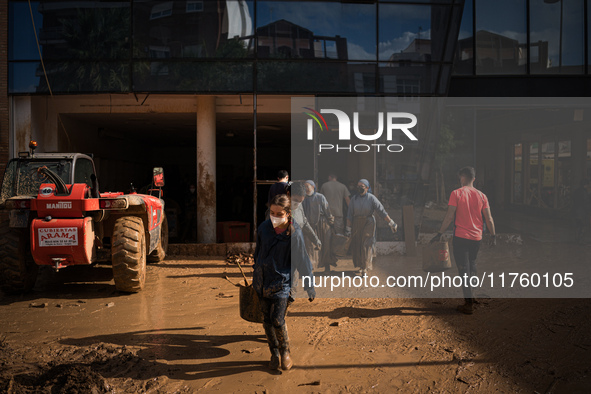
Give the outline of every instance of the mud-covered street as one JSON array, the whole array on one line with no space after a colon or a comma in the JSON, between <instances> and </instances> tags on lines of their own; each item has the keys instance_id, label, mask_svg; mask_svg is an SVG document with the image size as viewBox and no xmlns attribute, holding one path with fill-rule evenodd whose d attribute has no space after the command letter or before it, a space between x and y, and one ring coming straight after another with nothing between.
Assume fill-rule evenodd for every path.
<instances>
[{"instance_id":1,"label":"mud-covered street","mask_svg":"<svg viewBox=\"0 0 591 394\"><path fill-rule=\"evenodd\" d=\"M0 347L0 391L11 393L115 393L236 392L255 393L300 392L304 393L377 392L490 392L559 393L588 392L591 385L591 302L587 299L481 299L473 316L457 313L458 299L340 298L319 298L312 303L300 298L289 308L287 320L295 365L293 370L278 374L268 371L269 354L262 326L241 320L238 310L238 290L224 276L237 283L242 277L236 265L227 264L224 259L173 256L161 263L148 266L146 289L140 293L128 295L115 290L110 266L76 267L58 271L44 270L33 292L24 296L1 296ZM530 241L522 245L506 245L493 252L484 253L479 266L486 267L486 259L511 249L525 256L535 253L548 253L549 245ZM573 245L569 250L573 258L588 258L590 247ZM380 257L375 269L393 260ZM398 257L399 264L408 263L408 258Z\"/></svg>"}]
</instances>

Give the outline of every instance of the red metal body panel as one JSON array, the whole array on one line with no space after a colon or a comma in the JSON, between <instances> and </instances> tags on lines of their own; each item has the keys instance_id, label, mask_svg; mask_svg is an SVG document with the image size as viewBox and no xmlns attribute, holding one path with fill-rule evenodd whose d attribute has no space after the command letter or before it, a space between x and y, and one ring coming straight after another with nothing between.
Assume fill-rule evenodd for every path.
<instances>
[{"instance_id":1,"label":"red metal body panel","mask_svg":"<svg viewBox=\"0 0 591 394\"><path fill-rule=\"evenodd\" d=\"M100 197L103 198L113 198L124 195L124 193L122 192L107 192L103 193L100 193Z\"/></svg>"},{"instance_id":2,"label":"red metal body panel","mask_svg":"<svg viewBox=\"0 0 591 394\"><path fill-rule=\"evenodd\" d=\"M99 204L98 199L86 198L88 186L85 184L66 185L71 193L67 196L55 196L55 185L51 184L42 184L37 199L32 200L31 205L31 210L36 210L38 213L38 217L48 217L46 216L65 218L83 218L85 212L99 210Z\"/></svg>"},{"instance_id":3,"label":"red metal body panel","mask_svg":"<svg viewBox=\"0 0 591 394\"><path fill-rule=\"evenodd\" d=\"M147 230L152 230L161 224L163 215L162 216L163 209L163 205L160 199L153 196L145 195L141 195L146 205L146 209L148 214L149 224L149 229Z\"/></svg>"},{"instance_id":4,"label":"red metal body panel","mask_svg":"<svg viewBox=\"0 0 591 394\"><path fill-rule=\"evenodd\" d=\"M52 184L42 184L36 199L31 199L31 211L37 211L37 218L31 222L31 249L34 260L38 265L50 265L58 268L73 265L91 264L96 257L94 223L91 217L85 217L88 212L100 210L100 200L96 198L88 198L89 194L88 185L82 184L67 185L70 194L55 196L56 186ZM108 198L126 198L131 206L140 206L147 213L148 225L147 231L156 231L163 221L163 202L154 196L137 194L129 195L119 192L101 193L101 199ZM138 215L136 209L131 214Z\"/></svg>"},{"instance_id":5,"label":"red metal body panel","mask_svg":"<svg viewBox=\"0 0 591 394\"><path fill-rule=\"evenodd\" d=\"M31 225L31 251L36 264L41 265L50 265L55 266L55 259L66 259L60 262L60 266L91 264L95 257L94 239L95 237L92 219L88 217L85 218L67 219L52 219L48 222L43 219L34 219Z\"/></svg>"}]
</instances>

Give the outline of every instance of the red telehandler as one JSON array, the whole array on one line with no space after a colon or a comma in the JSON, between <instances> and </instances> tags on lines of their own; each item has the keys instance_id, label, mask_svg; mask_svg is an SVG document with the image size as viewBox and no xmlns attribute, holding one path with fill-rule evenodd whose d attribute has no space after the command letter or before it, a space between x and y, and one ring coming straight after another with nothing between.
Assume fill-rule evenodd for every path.
<instances>
[{"instance_id":1,"label":"red telehandler","mask_svg":"<svg viewBox=\"0 0 591 394\"><path fill-rule=\"evenodd\" d=\"M19 157L9 161L4 176L0 197L0 208L8 211L8 221L0 222L0 289L8 294L21 293L31 290L35 283L39 266L46 265L59 269L74 265L88 265L100 261L111 260L116 289L126 292L137 292L143 289L146 275L146 262L161 262L165 257L168 245L168 226L162 196L164 177L163 168L154 168L152 188L149 195L118 192L99 193L94 163L90 156L78 153L34 153L37 144L31 140L29 152L20 152Z\"/></svg>"}]
</instances>

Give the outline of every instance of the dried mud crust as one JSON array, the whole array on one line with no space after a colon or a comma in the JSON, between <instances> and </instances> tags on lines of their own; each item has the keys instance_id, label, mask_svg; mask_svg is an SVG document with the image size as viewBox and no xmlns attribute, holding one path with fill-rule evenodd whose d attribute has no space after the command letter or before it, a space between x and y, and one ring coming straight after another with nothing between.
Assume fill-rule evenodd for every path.
<instances>
[{"instance_id":1,"label":"dried mud crust","mask_svg":"<svg viewBox=\"0 0 591 394\"><path fill-rule=\"evenodd\" d=\"M63 346L43 347L42 351L34 352L28 347L15 347L4 342L0 344L0 392L20 394L44 393L59 394L144 393L150 390L158 391L169 382L165 376L149 379L142 378L142 373L150 368L151 364L137 356L134 350L124 347L100 343L83 347Z\"/></svg>"},{"instance_id":2,"label":"dried mud crust","mask_svg":"<svg viewBox=\"0 0 591 394\"><path fill-rule=\"evenodd\" d=\"M460 299L389 299L319 298L312 303L299 298L288 310L286 319L290 336L294 368L280 376L269 373L268 365L270 356L262 327L239 319L239 289L231 283L243 279L237 264L221 259L187 257L148 266L155 285L148 286L143 293L121 296L108 284L99 292L85 285L62 294L49 286L30 299L19 297L0 297L3 317L0 321L0 394L12 383L14 393L45 393L43 384L49 385L55 378L37 384L39 377L52 370L53 376L60 376L59 365L78 366L77 375L89 370L99 374L109 386L109 393L245 392L342 393L391 392L414 393L479 393L588 392L591 385L591 301L587 299L489 299L482 296L474 314L469 316L456 312ZM530 259L547 254L552 247L511 245L510 256L519 251ZM31 308L30 301L49 303L45 308ZM12 350L4 351L1 345L4 334ZM95 392L101 393L102 385L96 380ZM248 260L248 256L227 256L233 259ZM57 393L62 382L53 383ZM252 271L243 267L249 278Z\"/></svg>"},{"instance_id":3,"label":"dried mud crust","mask_svg":"<svg viewBox=\"0 0 591 394\"><path fill-rule=\"evenodd\" d=\"M121 291L128 292L138 292L142 290L144 286L146 273L146 243L143 222L141 218L130 216L117 219L114 226L112 248L112 262L113 274L116 288Z\"/></svg>"},{"instance_id":4,"label":"dried mud crust","mask_svg":"<svg viewBox=\"0 0 591 394\"><path fill-rule=\"evenodd\" d=\"M518 301L520 305L510 306L515 300L483 300L478 309L481 315L488 315L487 319L475 321L473 316L455 315L463 327L452 331L450 324L438 323L435 315L423 315L428 310L438 311L444 301L438 300L416 302L391 300L327 300L322 308L315 306L312 311L297 300L298 307L287 314L293 332L302 331L293 354L296 369L276 380L266 371L269 355L264 342L254 342L250 348L235 348L226 358L206 359L203 366L192 365L188 370L197 372L203 377L198 381L177 381L173 371L183 366L155 361L140 347L101 342L74 346L61 343L33 344L0 342L0 393L183 393L216 388L220 392L367 392L375 385L374 392L427 392L438 393L461 392L588 392L575 390L589 385L589 355L588 305L578 302L553 301L548 304L550 311L545 311L544 304L538 300ZM262 374L237 377L240 370L240 357L249 358L248 366L260 364ZM338 368L328 370L307 368L305 360L315 366L320 355L330 356ZM321 316L307 319L307 323L298 325L296 316L322 310ZM529 318L522 319L525 310L527 314L540 314L541 318L532 324ZM482 323L492 317L497 322L483 330ZM195 358L199 353L199 347L195 344ZM224 367L228 364L235 365L235 369ZM177 360L169 354L163 358ZM245 381L252 384L248 387L243 386ZM172 345L183 345L180 340ZM376 365L368 370L367 364Z\"/></svg>"}]
</instances>

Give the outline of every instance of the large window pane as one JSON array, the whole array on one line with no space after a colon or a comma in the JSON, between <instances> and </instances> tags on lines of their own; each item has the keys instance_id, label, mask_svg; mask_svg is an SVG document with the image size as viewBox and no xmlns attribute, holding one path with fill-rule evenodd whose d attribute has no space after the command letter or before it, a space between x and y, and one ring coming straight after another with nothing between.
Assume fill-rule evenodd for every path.
<instances>
[{"instance_id":1,"label":"large window pane","mask_svg":"<svg viewBox=\"0 0 591 394\"><path fill-rule=\"evenodd\" d=\"M375 64L351 63L286 62L282 61L258 62L257 83L257 89L262 92L294 92L341 93L375 93Z\"/></svg>"},{"instance_id":2,"label":"large window pane","mask_svg":"<svg viewBox=\"0 0 591 394\"><path fill-rule=\"evenodd\" d=\"M584 59L584 4L582 0L531 0L530 5L530 49L531 73L583 73Z\"/></svg>"},{"instance_id":3,"label":"large window pane","mask_svg":"<svg viewBox=\"0 0 591 394\"><path fill-rule=\"evenodd\" d=\"M294 62L280 61L259 61L257 73L257 89L261 92L304 92L327 93L375 93L375 64L349 63Z\"/></svg>"},{"instance_id":4,"label":"large window pane","mask_svg":"<svg viewBox=\"0 0 591 394\"><path fill-rule=\"evenodd\" d=\"M130 67L128 62L115 62L93 61L81 62L73 61L65 62L44 62L52 92L57 93L78 93L113 92L126 92L130 91ZM48 88L41 69L37 71L40 76L38 92L48 92Z\"/></svg>"},{"instance_id":5,"label":"large window pane","mask_svg":"<svg viewBox=\"0 0 591 394\"><path fill-rule=\"evenodd\" d=\"M11 2L9 5L9 31L8 60L39 60L39 53L36 44L28 2ZM39 2L31 2L31 6L34 15L35 27L38 31L42 30L43 16L37 12L39 6Z\"/></svg>"},{"instance_id":6,"label":"large window pane","mask_svg":"<svg viewBox=\"0 0 591 394\"><path fill-rule=\"evenodd\" d=\"M44 60L68 59L85 60L93 59L120 60L129 58L130 48L130 5L126 2L64 2L41 1L32 3L33 16L40 45ZM33 60L39 58L28 3L24 2L10 2L11 19L10 34L10 60Z\"/></svg>"},{"instance_id":7,"label":"large window pane","mask_svg":"<svg viewBox=\"0 0 591 394\"><path fill-rule=\"evenodd\" d=\"M425 3L444 4L450 4L454 3L454 0L410 0L412 1L406 0L380 0L381 3L410 3L408 2L417 3ZM456 0L455 2L457 5L458 1Z\"/></svg>"},{"instance_id":8,"label":"large window pane","mask_svg":"<svg viewBox=\"0 0 591 394\"><path fill-rule=\"evenodd\" d=\"M137 49L134 53L134 57L143 59L154 58L242 58L253 56L253 0L227 0L223 1L195 0L188 1L158 1L134 2L134 40Z\"/></svg>"},{"instance_id":9,"label":"large window pane","mask_svg":"<svg viewBox=\"0 0 591 394\"><path fill-rule=\"evenodd\" d=\"M526 46L527 41L526 34L526 0L475 0L476 16L476 74L524 74L526 70L527 55Z\"/></svg>"},{"instance_id":10,"label":"large window pane","mask_svg":"<svg viewBox=\"0 0 591 394\"><path fill-rule=\"evenodd\" d=\"M457 75L473 75L474 60L473 17L473 0L466 0L464 6L462 18L455 55L453 73Z\"/></svg>"},{"instance_id":11,"label":"large window pane","mask_svg":"<svg viewBox=\"0 0 591 394\"><path fill-rule=\"evenodd\" d=\"M44 63L52 93L85 93L108 92L130 92L130 71L128 62L109 62L89 61L85 62L67 61L60 62L50 61ZM40 62L19 62L9 64L10 81L9 86L9 93L50 93Z\"/></svg>"},{"instance_id":12,"label":"large window pane","mask_svg":"<svg viewBox=\"0 0 591 394\"><path fill-rule=\"evenodd\" d=\"M587 49L588 47L587 54L588 55L587 62L587 73L591 72L591 28L589 28L590 25L591 27L591 0L587 0L587 18L586 22L588 27L587 26Z\"/></svg>"},{"instance_id":13,"label":"large window pane","mask_svg":"<svg viewBox=\"0 0 591 394\"><path fill-rule=\"evenodd\" d=\"M440 75L438 83L439 85L434 87L437 89L436 93L441 96L448 96L449 84L450 78L452 70L452 65L446 65L441 66L439 71Z\"/></svg>"},{"instance_id":14,"label":"large window pane","mask_svg":"<svg viewBox=\"0 0 591 394\"><path fill-rule=\"evenodd\" d=\"M36 93L39 86L39 75L38 71L41 67L39 62L21 62L17 63L9 63L9 73L10 77L9 82L9 94L18 93Z\"/></svg>"},{"instance_id":15,"label":"large window pane","mask_svg":"<svg viewBox=\"0 0 591 394\"><path fill-rule=\"evenodd\" d=\"M376 4L354 4L335 2L297 1L257 1L257 29L258 43L257 54L259 58L287 58L359 60L376 60L376 31L375 26Z\"/></svg>"},{"instance_id":16,"label":"large window pane","mask_svg":"<svg viewBox=\"0 0 591 394\"><path fill-rule=\"evenodd\" d=\"M421 5L395 4L380 4L379 9L379 60L386 61L416 61L425 62L442 60L443 49L447 33L447 25L450 8L448 7Z\"/></svg>"},{"instance_id":17,"label":"large window pane","mask_svg":"<svg viewBox=\"0 0 591 394\"><path fill-rule=\"evenodd\" d=\"M387 94L401 95L406 96L414 96L422 94L433 94L437 93L437 81L441 66L437 65L417 63L409 64L401 63L380 63L379 69L380 81L380 92ZM447 78L449 73L442 77Z\"/></svg>"},{"instance_id":18,"label":"large window pane","mask_svg":"<svg viewBox=\"0 0 591 394\"><path fill-rule=\"evenodd\" d=\"M253 73L253 67L252 62L212 62L180 61L142 62L138 61L134 63L133 71L134 89L138 91L177 92L243 92L252 91L253 85L252 77Z\"/></svg>"}]
</instances>

